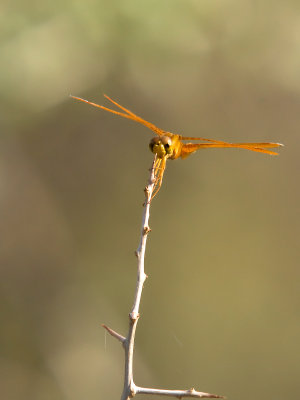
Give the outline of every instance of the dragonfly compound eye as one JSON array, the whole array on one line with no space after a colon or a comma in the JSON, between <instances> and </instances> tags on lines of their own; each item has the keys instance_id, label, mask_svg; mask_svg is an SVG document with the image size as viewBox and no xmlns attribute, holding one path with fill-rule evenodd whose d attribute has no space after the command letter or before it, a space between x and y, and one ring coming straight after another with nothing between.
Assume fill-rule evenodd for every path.
<instances>
[{"instance_id":1,"label":"dragonfly compound eye","mask_svg":"<svg viewBox=\"0 0 300 400\"><path fill-rule=\"evenodd\" d=\"M151 151L155 153L154 148L160 144L161 142L159 137L156 137L152 138L149 144L149 147Z\"/></svg>"},{"instance_id":2,"label":"dragonfly compound eye","mask_svg":"<svg viewBox=\"0 0 300 400\"><path fill-rule=\"evenodd\" d=\"M167 136L163 136L161 139L161 141L163 145L167 155L172 154L173 150L172 146L172 142L171 138Z\"/></svg>"}]
</instances>

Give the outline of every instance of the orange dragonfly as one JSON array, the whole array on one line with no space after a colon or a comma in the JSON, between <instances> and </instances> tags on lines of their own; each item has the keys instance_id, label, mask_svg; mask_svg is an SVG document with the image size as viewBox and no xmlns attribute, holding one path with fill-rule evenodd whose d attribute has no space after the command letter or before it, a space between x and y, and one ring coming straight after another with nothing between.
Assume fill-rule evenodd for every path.
<instances>
[{"instance_id":1,"label":"orange dragonfly","mask_svg":"<svg viewBox=\"0 0 300 400\"><path fill-rule=\"evenodd\" d=\"M152 198L157 194L161 187L167 159L174 160L180 157L183 159L200 149L211 148L239 148L272 155L278 155L278 153L266 149L283 146L282 144L269 142L255 143L229 143L222 141L197 137L188 137L172 133L161 129L149 122L136 115L132 112L119 104L106 95L104 95L108 100L124 112L117 111L106 107L75 96L70 96L73 98L125 118L138 122L152 130L157 136L152 138L149 144L150 149L156 156L154 167L155 182L153 192ZM182 141L199 140L210 143L185 143Z\"/></svg>"}]
</instances>

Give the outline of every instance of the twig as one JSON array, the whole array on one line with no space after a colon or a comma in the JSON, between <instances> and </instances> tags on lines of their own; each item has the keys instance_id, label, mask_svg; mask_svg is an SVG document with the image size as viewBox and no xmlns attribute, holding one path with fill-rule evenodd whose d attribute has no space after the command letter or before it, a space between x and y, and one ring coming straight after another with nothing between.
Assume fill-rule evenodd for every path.
<instances>
[{"instance_id":1,"label":"twig","mask_svg":"<svg viewBox=\"0 0 300 400\"><path fill-rule=\"evenodd\" d=\"M142 219L142 223L141 236L139 246L135 253L138 261L137 281L134 302L129 317L129 330L126 338L105 325L102 325L110 334L122 343L125 351L125 370L124 385L121 400L128 400L138 394L160 395L176 397L180 399L183 397L206 398L222 398L222 396L197 391L193 388L188 390L171 390L147 388L136 386L133 379L133 361L134 343L137 324L140 315L139 310L143 286L147 276L144 271L144 260L148 233L151 231L148 224L149 220L151 200L156 181L155 169L156 155L150 170L150 175L148 183L144 191L145 195L144 211Z\"/></svg>"},{"instance_id":2,"label":"twig","mask_svg":"<svg viewBox=\"0 0 300 400\"><path fill-rule=\"evenodd\" d=\"M147 394L158 395L163 396L161 395L172 397L176 397L180 399L183 397L205 398L225 398L222 396L216 395L203 392L199 392L192 388L185 391L186 390L174 390L154 389L150 388L136 387L136 394Z\"/></svg>"}]
</instances>

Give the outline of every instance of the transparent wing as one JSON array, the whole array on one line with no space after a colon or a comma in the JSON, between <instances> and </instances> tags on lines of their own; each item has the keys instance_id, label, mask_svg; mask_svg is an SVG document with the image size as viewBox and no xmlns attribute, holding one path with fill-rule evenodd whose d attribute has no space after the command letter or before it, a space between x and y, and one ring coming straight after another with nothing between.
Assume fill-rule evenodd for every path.
<instances>
[{"instance_id":1,"label":"transparent wing","mask_svg":"<svg viewBox=\"0 0 300 400\"><path fill-rule=\"evenodd\" d=\"M69 96L77 100L84 102L93 106L109 112L134 121L138 122L147 127L157 134L159 136L164 134L165 132L157 127L153 124L147 121L136 115L129 110L119 104L115 101L110 98L106 95L104 95L106 98L118 107L125 112L125 113L111 109L106 107L75 96Z\"/></svg>"},{"instance_id":2,"label":"transparent wing","mask_svg":"<svg viewBox=\"0 0 300 400\"><path fill-rule=\"evenodd\" d=\"M283 145L279 143L267 142L260 142L256 143L232 143L235 145L244 145L252 147L252 146L265 147L270 148L283 146ZM228 142L220 141L221 140L210 139L199 137L192 137L180 136L180 139L183 140L198 140L207 141L213 143L225 144L229 144Z\"/></svg>"},{"instance_id":3,"label":"transparent wing","mask_svg":"<svg viewBox=\"0 0 300 400\"><path fill-rule=\"evenodd\" d=\"M230 143L215 141L217 143L203 143L191 144L193 143L183 144L181 151L181 158L185 158L194 152L200 149L211 148L239 148L262 153L273 155L278 155L278 153L273 151L267 150L264 148L272 148L282 146L281 144L277 143ZM206 139L210 141L210 139Z\"/></svg>"}]
</instances>

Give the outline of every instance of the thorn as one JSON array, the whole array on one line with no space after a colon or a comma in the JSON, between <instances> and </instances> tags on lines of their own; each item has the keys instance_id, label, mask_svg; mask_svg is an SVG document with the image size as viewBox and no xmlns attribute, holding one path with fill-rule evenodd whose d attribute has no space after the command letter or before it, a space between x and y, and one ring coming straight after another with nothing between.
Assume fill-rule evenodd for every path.
<instances>
[{"instance_id":1,"label":"thorn","mask_svg":"<svg viewBox=\"0 0 300 400\"><path fill-rule=\"evenodd\" d=\"M126 339L126 338L115 331L104 324L101 324L102 327L107 330L110 335L114 337L118 340L124 345L124 343Z\"/></svg>"}]
</instances>

